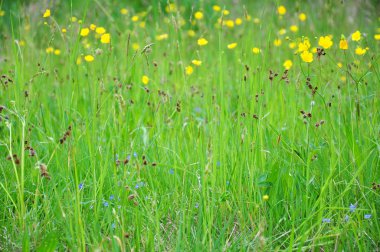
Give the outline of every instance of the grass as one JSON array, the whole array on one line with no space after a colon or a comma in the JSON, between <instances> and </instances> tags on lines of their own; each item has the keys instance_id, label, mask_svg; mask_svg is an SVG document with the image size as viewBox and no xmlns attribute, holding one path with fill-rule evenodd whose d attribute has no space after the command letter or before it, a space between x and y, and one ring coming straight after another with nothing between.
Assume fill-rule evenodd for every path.
<instances>
[{"instance_id":1,"label":"grass","mask_svg":"<svg viewBox=\"0 0 380 252\"><path fill-rule=\"evenodd\" d=\"M320 1L217 2L222 9L231 11L226 17L213 9L214 1L182 1L176 3L177 10L167 13L167 1L138 2L125 5L118 1L60 1L45 6L43 1L1 1L0 24L0 107L0 251L126 251L280 251L377 251L380 247L379 211L380 207L380 128L379 104L380 89L379 42L378 2L364 1L359 3ZM332 34L333 45L318 56L314 51L312 63L304 63L297 51L298 45L308 37L312 47L318 47L319 37ZM104 27L111 36L111 43L102 44L94 30L86 37L80 37L80 30L92 24ZM225 24L240 17L243 23L232 28L216 24L221 16ZM349 50L340 50L339 44L342 33L347 38ZM282 16L277 13L277 7L283 4L288 11ZM283 64L289 58L293 66L286 73ZM352 35L358 29L362 39L353 42ZM202 37L208 40L208 45L199 46L196 41ZM356 55L355 48L368 48L364 55ZM203 11L203 20L195 20L194 12ZM302 11L308 16L304 23L297 18ZM51 9L51 17L42 18L46 8ZM84 55L93 55L94 61L86 62ZM142 84L143 75L149 77L149 84ZM289 31L290 25L297 25L298 32ZM121 15L120 8L127 8L129 14ZM281 46L274 46L274 39L281 39ZM202 61L200 67L191 63L195 59ZM238 43L235 49L226 48L230 43ZM252 53L253 46L261 49L259 54ZM192 66L192 74L185 73L188 66ZM134 14L140 19L136 22L131 21ZM287 29L285 34L278 34L281 28ZM288 48L293 41L295 48Z\"/></svg>"}]
</instances>

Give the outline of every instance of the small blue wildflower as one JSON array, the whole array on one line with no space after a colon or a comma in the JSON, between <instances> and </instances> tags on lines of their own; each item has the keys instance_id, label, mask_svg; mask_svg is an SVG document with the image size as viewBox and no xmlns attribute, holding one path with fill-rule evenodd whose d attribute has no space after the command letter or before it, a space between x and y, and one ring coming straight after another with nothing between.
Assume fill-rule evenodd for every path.
<instances>
[{"instance_id":1,"label":"small blue wildflower","mask_svg":"<svg viewBox=\"0 0 380 252\"><path fill-rule=\"evenodd\" d=\"M133 157L137 157L137 153L135 151L133 155L135 156Z\"/></svg>"},{"instance_id":2,"label":"small blue wildflower","mask_svg":"<svg viewBox=\"0 0 380 252\"><path fill-rule=\"evenodd\" d=\"M322 223L331 223L331 219L329 218L323 218L322 221Z\"/></svg>"},{"instance_id":3,"label":"small blue wildflower","mask_svg":"<svg viewBox=\"0 0 380 252\"><path fill-rule=\"evenodd\" d=\"M195 205L195 208L198 208L199 206L199 204L197 202Z\"/></svg>"},{"instance_id":4,"label":"small blue wildflower","mask_svg":"<svg viewBox=\"0 0 380 252\"><path fill-rule=\"evenodd\" d=\"M113 200L114 199L114 195L110 195L110 198L108 199Z\"/></svg>"},{"instance_id":5,"label":"small blue wildflower","mask_svg":"<svg viewBox=\"0 0 380 252\"><path fill-rule=\"evenodd\" d=\"M104 201L103 204L106 208L107 207L109 206L109 203L106 201Z\"/></svg>"},{"instance_id":6,"label":"small blue wildflower","mask_svg":"<svg viewBox=\"0 0 380 252\"><path fill-rule=\"evenodd\" d=\"M111 228L114 229L116 228L116 224L114 223L112 223Z\"/></svg>"},{"instance_id":7,"label":"small blue wildflower","mask_svg":"<svg viewBox=\"0 0 380 252\"><path fill-rule=\"evenodd\" d=\"M116 161L119 160L119 155L117 154L115 154L115 159Z\"/></svg>"},{"instance_id":8,"label":"small blue wildflower","mask_svg":"<svg viewBox=\"0 0 380 252\"><path fill-rule=\"evenodd\" d=\"M228 186L230 185L230 181L228 179L226 182L227 187Z\"/></svg>"},{"instance_id":9,"label":"small blue wildflower","mask_svg":"<svg viewBox=\"0 0 380 252\"><path fill-rule=\"evenodd\" d=\"M218 167L222 164L221 163L220 161L217 161L216 164Z\"/></svg>"},{"instance_id":10,"label":"small blue wildflower","mask_svg":"<svg viewBox=\"0 0 380 252\"><path fill-rule=\"evenodd\" d=\"M353 204L349 204L351 205L349 207L351 212L354 212L356 210L357 206Z\"/></svg>"},{"instance_id":11,"label":"small blue wildflower","mask_svg":"<svg viewBox=\"0 0 380 252\"><path fill-rule=\"evenodd\" d=\"M365 214L364 217L365 219L369 219L373 216L370 214Z\"/></svg>"},{"instance_id":12,"label":"small blue wildflower","mask_svg":"<svg viewBox=\"0 0 380 252\"><path fill-rule=\"evenodd\" d=\"M138 189L139 188L139 184L136 184L135 189Z\"/></svg>"},{"instance_id":13,"label":"small blue wildflower","mask_svg":"<svg viewBox=\"0 0 380 252\"><path fill-rule=\"evenodd\" d=\"M194 111L199 113L203 110L199 107L196 107L195 106Z\"/></svg>"},{"instance_id":14,"label":"small blue wildflower","mask_svg":"<svg viewBox=\"0 0 380 252\"><path fill-rule=\"evenodd\" d=\"M350 217L347 215L346 214L344 219L347 223L349 221Z\"/></svg>"},{"instance_id":15,"label":"small blue wildflower","mask_svg":"<svg viewBox=\"0 0 380 252\"><path fill-rule=\"evenodd\" d=\"M82 190L84 186L83 182L82 184L81 182L78 187L79 187L79 190Z\"/></svg>"},{"instance_id":16,"label":"small blue wildflower","mask_svg":"<svg viewBox=\"0 0 380 252\"><path fill-rule=\"evenodd\" d=\"M170 169L169 172L170 174L174 174L174 169Z\"/></svg>"}]
</instances>

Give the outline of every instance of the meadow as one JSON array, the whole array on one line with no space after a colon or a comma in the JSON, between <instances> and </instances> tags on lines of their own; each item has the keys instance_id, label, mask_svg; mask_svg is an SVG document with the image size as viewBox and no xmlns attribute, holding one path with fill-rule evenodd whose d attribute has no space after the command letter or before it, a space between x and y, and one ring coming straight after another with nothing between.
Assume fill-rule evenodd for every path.
<instances>
[{"instance_id":1,"label":"meadow","mask_svg":"<svg viewBox=\"0 0 380 252\"><path fill-rule=\"evenodd\" d=\"M93 0L73 1L9 1L0 2L0 251L380 251L380 245L380 15L379 1L301 1L198 0L108 1Z\"/></svg>"}]
</instances>

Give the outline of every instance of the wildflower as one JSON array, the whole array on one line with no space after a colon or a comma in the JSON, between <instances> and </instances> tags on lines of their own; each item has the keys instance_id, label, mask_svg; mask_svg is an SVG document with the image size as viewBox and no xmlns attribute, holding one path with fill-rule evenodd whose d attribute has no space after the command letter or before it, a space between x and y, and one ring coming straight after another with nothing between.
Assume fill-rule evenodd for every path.
<instances>
[{"instance_id":1,"label":"wildflower","mask_svg":"<svg viewBox=\"0 0 380 252\"><path fill-rule=\"evenodd\" d=\"M173 3L168 4L165 8L165 11L168 13L175 12L177 9L175 4Z\"/></svg>"},{"instance_id":2,"label":"wildflower","mask_svg":"<svg viewBox=\"0 0 380 252\"><path fill-rule=\"evenodd\" d=\"M201 11L197 11L194 15L195 19L199 20L203 19L203 13Z\"/></svg>"},{"instance_id":3,"label":"wildflower","mask_svg":"<svg viewBox=\"0 0 380 252\"><path fill-rule=\"evenodd\" d=\"M261 48L255 47L254 48L253 46L252 51L254 54L259 54L261 50L259 49Z\"/></svg>"},{"instance_id":4,"label":"wildflower","mask_svg":"<svg viewBox=\"0 0 380 252\"><path fill-rule=\"evenodd\" d=\"M54 52L55 56L56 54L57 56L61 54L61 50L59 49L55 49Z\"/></svg>"},{"instance_id":5,"label":"wildflower","mask_svg":"<svg viewBox=\"0 0 380 252\"><path fill-rule=\"evenodd\" d=\"M226 20L225 23L226 26L230 28L233 28L235 24L233 20Z\"/></svg>"},{"instance_id":6,"label":"wildflower","mask_svg":"<svg viewBox=\"0 0 380 252\"><path fill-rule=\"evenodd\" d=\"M217 5L214 5L213 8L214 11L217 12L221 11L221 7Z\"/></svg>"},{"instance_id":7,"label":"wildflower","mask_svg":"<svg viewBox=\"0 0 380 252\"><path fill-rule=\"evenodd\" d=\"M110 34L108 33L104 33L106 34L101 35L101 43L106 44L110 43Z\"/></svg>"},{"instance_id":8,"label":"wildflower","mask_svg":"<svg viewBox=\"0 0 380 252\"><path fill-rule=\"evenodd\" d=\"M123 15L127 15L128 14L128 10L126 8L122 8L120 11L121 14Z\"/></svg>"},{"instance_id":9,"label":"wildflower","mask_svg":"<svg viewBox=\"0 0 380 252\"><path fill-rule=\"evenodd\" d=\"M194 60L196 59L192 60L192 64L194 64L196 66L200 66L202 63L202 61L198 60Z\"/></svg>"},{"instance_id":10,"label":"wildflower","mask_svg":"<svg viewBox=\"0 0 380 252\"><path fill-rule=\"evenodd\" d=\"M343 64L340 62L338 62L337 65L340 69L341 68L343 67Z\"/></svg>"},{"instance_id":11,"label":"wildflower","mask_svg":"<svg viewBox=\"0 0 380 252\"><path fill-rule=\"evenodd\" d=\"M142 82L145 86L146 85L149 83L149 77L145 75L143 75L142 78ZM134 154L135 158L137 155L138 154Z\"/></svg>"},{"instance_id":12,"label":"wildflower","mask_svg":"<svg viewBox=\"0 0 380 252\"><path fill-rule=\"evenodd\" d=\"M67 31L67 29L66 28L62 28L61 31L62 33L66 33Z\"/></svg>"},{"instance_id":13,"label":"wildflower","mask_svg":"<svg viewBox=\"0 0 380 252\"><path fill-rule=\"evenodd\" d=\"M193 72L193 67L192 66L188 66L185 68L185 72L187 75L191 75Z\"/></svg>"},{"instance_id":14,"label":"wildflower","mask_svg":"<svg viewBox=\"0 0 380 252\"><path fill-rule=\"evenodd\" d=\"M339 46L339 48L343 50L347 50L348 48L348 43L346 39L344 38L343 37L340 41Z\"/></svg>"},{"instance_id":15,"label":"wildflower","mask_svg":"<svg viewBox=\"0 0 380 252\"><path fill-rule=\"evenodd\" d=\"M146 24L143 20L142 22L139 23L139 27L144 28L145 28Z\"/></svg>"},{"instance_id":16,"label":"wildflower","mask_svg":"<svg viewBox=\"0 0 380 252\"><path fill-rule=\"evenodd\" d=\"M46 48L45 52L46 50L46 53L53 53L54 52L54 48L53 47L50 47Z\"/></svg>"},{"instance_id":17,"label":"wildflower","mask_svg":"<svg viewBox=\"0 0 380 252\"><path fill-rule=\"evenodd\" d=\"M25 41L24 40L20 40L19 43L20 46L25 46Z\"/></svg>"},{"instance_id":18,"label":"wildflower","mask_svg":"<svg viewBox=\"0 0 380 252\"><path fill-rule=\"evenodd\" d=\"M360 55L364 55L366 53L367 49L368 48L363 49L362 47L358 46L355 50L355 54Z\"/></svg>"},{"instance_id":19,"label":"wildflower","mask_svg":"<svg viewBox=\"0 0 380 252\"><path fill-rule=\"evenodd\" d=\"M136 15L135 15L130 19L134 22L137 22L139 19L140 18Z\"/></svg>"},{"instance_id":20,"label":"wildflower","mask_svg":"<svg viewBox=\"0 0 380 252\"><path fill-rule=\"evenodd\" d=\"M189 35L187 36L194 37L195 35L195 31L193 30L188 30L187 34Z\"/></svg>"},{"instance_id":21,"label":"wildflower","mask_svg":"<svg viewBox=\"0 0 380 252\"><path fill-rule=\"evenodd\" d=\"M306 14L304 13L300 13L298 17L301 22L304 22L307 18Z\"/></svg>"},{"instance_id":22,"label":"wildflower","mask_svg":"<svg viewBox=\"0 0 380 252\"><path fill-rule=\"evenodd\" d=\"M103 204L104 207L108 207L109 205L110 204L106 201L104 201Z\"/></svg>"},{"instance_id":23,"label":"wildflower","mask_svg":"<svg viewBox=\"0 0 380 252\"><path fill-rule=\"evenodd\" d=\"M208 42L205 38L202 38L198 39L198 44L199 46L203 46L208 44Z\"/></svg>"},{"instance_id":24,"label":"wildflower","mask_svg":"<svg viewBox=\"0 0 380 252\"><path fill-rule=\"evenodd\" d=\"M224 16L226 16L230 14L230 11L228 10L224 10L223 13Z\"/></svg>"},{"instance_id":25,"label":"wildflower","mask_svg":"<svg viewBox=\"0 0 380 252\"><path fill-rule=\"evenodd\" d=\"M103 27L96 27L95 32L100 35L104 34L105 32L106 34L106 29Z\"/></svg>"},{"instance_id":26,"label":"wildflower","mask_svg":"<svg viewBox=\"0 0 380 252\"><path fill-rule=\"evenodd\" d=\"M329 218L323 218L322 221L322 223L331 223L331 219Z\"/></svg>"},{"instance_id":27,"label":"wildflower","mask_svg":"<svg viewBox=\"0 0 380 252\"><path fill-rule=\"evenodd\" d=\"M91 55L86 55L84 58L86 62L90 62L94 61L94 57Z\"/></svg>"},{"instance_id":28,"label":"wildflower","mask_svg":"<svg viewBox=\"0 0 380 252\"><path fill-rule=\"evenodd\" d=\"M298 52L303 52L309 50L309 49L311 46L308 38L305 38L303 41L298 44Z\"/></svg>"},{"instance_id":29,"label":"wildflower","mask_svg":"<svg viewBox=\"0 0 380 252\"><path fill-rule=\"evenodd\" d=\"M286 12L286 8L282 5L278 7L277 10L278 14L280 15L284 15Z\"/></svg>"},{"instance_id":30,"label":"wildflower","mask_svg":"<svg viewBox=\"0 0 380 252\"><path fill-rule=\"evenodd\" d=\"M356 209L356 205L352 204L351 203L349 207L351 212L354 212Z\"/></svg>"},{"instance_id":31,"label":"wildflower","mask_svg":"<svg viewBox=\"0 0 380 252\"><path fill-rule=\"evenodd\" d=\"M289 60L286 60L283 64L283 65L285 68L285 69L289 70L292 66L293 65L292 61L288 59Z\"/></svg>"},{"instance_id":32,"label":"wildflower","mask_svg":"<svg viewBox=\"0 0 380 252\"><path fill-rule=\"evenodd\" d=\"M114 199L114 195L110 195L109 199L112 200Z\"/></svg>"},{"instance_id":33,"label":"wildflower","mask_svg":"<svg viewBox=\"0 0 380 252\"><path fill-rule=\"evenodd\" d=\"M287 31L285 30L287 29L281 28L278 32L279 35L283 35L286 34Z\"/></svg>"},{"instance_id":34,"label":"wildflower","mask_svg":"<svg viewBox=\"0 0 380 252\"><path fill-rule=\"evenodd\" d=\"M90 24L90 30L94 31L96 29L96 25L94 24Z\"/></svg>"},{"instance_id":35,"label":"wildflower","mask_svg":"<svg viewBox=\"0 0 380 252\"><path fill-rule=\"evenodd\" d=\"M50 9L46 9L43 15L43 18L47 18L51 16L51 12Z\"/></svg>"},{"instance_id":36,"label":"wildflower","mask_svg":"<svg viewBox=\"0 0 380 252\"><path fill-rule=\"evenodd\" d=\"M375 40L380 40L380 34L375 34L374 37Z\"/></svg>"},{"instance_id":37,"label":"wildflower","mask_svg":"<svg viewBox=\"0 0 380 252\"><path fill-rule=\"evenodd\" d=\"M3 17L5 15L5 11L4 10L0 10L0 17Z\"/></svg>"},{"instance_id":38,"label":"wildflower","mask_svg":"<svg viewBox=\"0 0 380 252\"><path fill-rule=\"evenodd\" d=\"M280 39L275 39L274 41L274 45L277 47L281 45L282 44L282 40Z\"/></svg>"},{"instance_id":39,"label":"wildflower","mask_svg":"<svg viewBox=\"0 0 380 252\"><path fill-rule=\"evenodd\" d=\"M170 174L174 174L174 169L170 169L169 172Z\"/></svg>"},{"instance_id":40,"label":"wildflower","mask_svg":"<svg viewBox=\"0 0 380 252\"><path fill-rule=\"evenodd\" d=\"M294 49L296 47L296 43L294 42L290 42L289 44L289 48L292 49Z\"/></svg>"},{"instance_id":41,"label":"wildflower","mask_svg":"<svg viewBox=\"0 0 380 252\"><path fill-rule=\"evenodd\" d=\"M228 44L227 47L228 49L232 49L236 48L237 44L238 43L230 43L232 44Z\"/></svg>"},{"instance_id":42,"label":"wildflower","mask_svg":"<svg viewBox=\"0 0 380 252\"><path fill-rule=\"evenodd\" d=\"M347 215L346 214L344 219L347 223L348 222L350 217Z\"/></svg>"},{"instance_id":43,"label":"wildflower","mask_svg":"<svg viewBox=\"0 0 380 252\"><path fill-rule=\"evenodd\" d=\"M242 23L242 19L240 18L236 18L235 21L236 26L237 25L241 25Z\"/></svg>"},{"instance_id":44,"label":"wildflower","mask_svg":"<svg viewBox=\"0 0 380 252\"><path fill-rule=\"evenodd\" d=\"M160 41L163 40L167 39L168 38L168 34L166 33L164 34L158 35L156 36L156 40Z\"/></svg>"},{"instance_id":45,"label":"wildflower","mask_svg":"<svg viewBox=\"0 0 380 252\"><path fill-rule=\"evenodd\" d=\"M324 48L325 49L326 49L330 48L333 44L333 43L330 36L321 36L319 39L319 40L318 44Z\"/></svg>"},{"instance_id":46,"label":"wildflower","mask_svg":"<svg viewBox=\"0 0 380 252\"><path fill-rule=\"evenodd\" d=\"M76 63L77 65L81 64L82 60L81 57L79 57L76 59Z\"/></svg>"},{"instance_id":47,"label":"wildflower","mask_svg":"<svg viewBox=\"0 0 380 252\"><path fill-rule=\"evenodd\" d=\"M369 219L373 216L370 214L365 214L364 217L365 219Z\"/></svg>"},{"instance_id":48,"label":"wildflower","mask_svg":"<svg viewBox=\"0 0 380 252\"><path fill-rule=\"evenodd\" d=\"M298 32L298 26L294 25L291 25L290 28L291 31L295 33Z\"/></svg>"},{"instance_id":49,"label":"wildflower","mask_svg":"<svg viewBox=\"0 0 380 252\"><path fill-rule=\"evenodd\" d=\"M139 50L140 47L138 43L133 43L132 45L132 49L135 51Z\"/></svg>"},{"instance_id":50,"label":"wildflower","mask_svg":"<svg viewBox=\"0 0 380 252\"><path fill-rule=\"evenodd\" d=\"M78 186L79 190L82 190L84 186L83 182L82 184L81 182Z\"/></svg>"},{"instance_id":51,"label":"wildflower","mask_svg":"<svg viewBox=\"0 0 380 252\"><path fill-rule=\"evenodd\" d=\"M199 208L199 204L197 202L195 205L195 208Z\"/></svg>"},{"instance_id":52,"label":"wildflower","mask_svg":"<svg viewBox=\"0 0 380 252\"><path fill-rule=\"evenodd\" d=\"M269 199L269 195L264 195L263 198L264 201L268 201Z\"/></svg>"},{"instance_id":53,"label":"wildflower","mask_svg":"<svg viewBox=\"0 0 380 252\"><path fill-rule=\"evenodd\" d=\"M72 21L70 22L74 22L72 23L77 22L77 17L73 16L72 16L70 20Z\"/></svg>"},{"instance_id":54,"label":"wildflower","mask_svg":"<svg viewBox=\"0 0 380 252\"><path fill-rule=\"evenodd\" d=\"M361 38L361 34L359 30L358 30L352 34L352 40L355 41L359 41Z\"/></svg>"},{"instance_id":55,"label":"wildflower","mask_svg":"<svg viewBox=\"0 0 380 252\"><path fill-rule=\"evenodd\" d=\"M88 28L82 28L80 32L80 36L84 37L88 35L90 31L90 29Z\"/></svg>"},{"instance_id":56,"label":"wildflower","mask_svg":"<svg viewBox=\"0 0 380 252\"><path fill-rule=\"evenodd\" d=\"M301 54L301 58L304 62L311 63L313 60L313 54L310 52L306 50L307 51L303 51Z\"/></svg>"},{"instance_id":57,"label":"wildflower","mask_svg":"<svg viewBox=\"0 0 380 252\"><path fill-rule=\"evenodd\" d=\"M112 223L111 228L114 229L116 228L116 224L114 223Z\"/></svg>"}]
</instances>

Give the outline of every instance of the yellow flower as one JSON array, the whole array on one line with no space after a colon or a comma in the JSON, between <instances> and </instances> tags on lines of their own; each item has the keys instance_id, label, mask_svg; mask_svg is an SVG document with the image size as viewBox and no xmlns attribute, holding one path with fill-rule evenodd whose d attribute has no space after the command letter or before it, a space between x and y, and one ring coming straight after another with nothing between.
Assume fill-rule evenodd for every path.
<instances>
[{"instance_id":1,"label":"yellow flower","mask_svg":"<svg viewBox=\"0 0 380 252\"><path fill-rule=\"evenodd\" d=\"M166 33L164 34L158 35L156 36L156 40L160 41L168 38L168 34Z\"/></svg>"},{"instance_id":2,"label":"yellow flower","mask_svg":"<svg viewBox=\"0 0 380 252\"><path fill-rule=\"evenodd\" d=\"M286 33L286 29L282 28L281 28L278 33L280 35L284 35Z\"/></svg>"},{"instance_id":3,"label":"yellow flower","mask_svg":"<svg viewBox=\"0 0 380 252\"><path fill-rule=\"evenodd\" d=\"M359 30L358 30L352 34L352 40L355 41L359 41L361 38L361 34Z\"/></svg>"},{"instance_id":4,"label":"yellow flower","mask_svg":"<svg viewBox=\"0 0 380 252\"><path fill-rule=\"evenodd\" d=\"M128 10L126 8L122 8L120 11L121 14L123 15L127 15L128 14Z\"/></svg>"},{"instance_id":5,"label":"yellow flower","mask_svg":"<svg viewBox=\"0 0 380 252\"><path fill-rule=\"evenodd\" d=\"M308 38L304 38L304 40L298 44L298 52L303 52L309 50L310 46L311 48L310 42Z\"/></svg>"},{"instance_id":6,"label":"yellow flower","mask_svg":"<svg viewBox=\"0 0 380 252\"><path fill-rule=\"evenodd\" d=\"M304 22L307 18L306 14L304 13L300 13L298 17L300 21Z\"/></svg>"},{"instance_id":7,"label":"yellow flower","mask_svg":"<svg viewBox=\"0 0 380 252\"><path fill-rule=\"evenodd\" d=\"M318 41L319 46L321 46L325 49L326 49L330 48L333 44L333 43L330 36L321 36L319 39L319 43Z\"/></svg>"},{"instance_id":8,"label":"yellow flower","mask_svg":"<svg viewBox=\"0 0 380 252\"><path fill-rule=\"evenodd\" d=\"M175 12L177 9L175 4L173 3L168 4L165 8L165 11L168 13Z\"/></svg>"},{"instance_id":9,"label":"yellow flower","mask_svg":"<svg viewBox=\"0 0 380 252\"><path fill-rule=\"evenodd\" d=\"M133 43L132 45L132 49L135 51L139 50L140 47L138 43Z\"/></svg>"},{"instance_id":10,"label":"yellow flower","mask_svg":"<svg viewBox=\"0 0 380 252\"><path fill-rule=\"evenodd\" d=\"M283 65L285 68L285 69L289 70L292 66L293 65L292 61L288 59L289 60L286 60L283 64Z\"/></svg>"},{"instance_id":11,"label":"yellow flower","mask_svg":"<svg viewBox=\"0 0 380 252\"><path fill-rule=\"evenodd\" d=\"M80 35L83 37L87 36L89 34L90 30L89 28L82 28L80 32Z\"/></svg>"},{"instance_id":12,"label":"yellow flower","mask_svg":"<svg viewBox=\"0 0 380 252\"><path fill-rule=\"evenodd\" d=\"M255 47L254 48L253 46L252 51L254 54L259 54L261 50L259 49L261 48Z\"/></svg>"},{"instance_id":13,"label":"yellow flower","mask_svg":"<svg viewBox=\"0 0 380 252\"><path fill-rule=\"evenodd\" d=\"M145 75L143 75L142 78L142 82L145 86L146 85L149 83L149 77Z\"/></svg>"},{"instance_id":14,"label":"yellow flower","mask_svg":"<svg viewBox=\"0 0 380 252\"><path fill-rule=\"evenodd\" d=\"M140 18L136 15L135 15L130 19L134 22L137 22L139 19Z\"/></svg>"},{"instance_id":15,"label":"yellow flower","mask_svg":"<svg viewBox=\"0 0 380 252\"><path fill-rule=\"evenodd\" d=\"M202 61L194 59L193 61L192 59L192 64L194 64L196 66L200 66L202 63Z\"/></svg>"},{"instance_id":16,"label":"yellow flower","mask_svg":"<svg viewBox=\"0 0 380 252\"><path fill-rule=\"evenodd\" d=\"M241 25L242 23L242 19L240 18L236 18L235 21L236 26L237 25Z\"/></svg>"},{"instance_id":17,"label":"yellow flower","mask_svg":"<svg viewBox=\"0 0 380 252\"><path fill-rule=\"evenodd\" d=\"M284 15L286 12L286 8L282 5L278 7L277 11L279 15Z\"/></svg>"},{"instance_id":18,"label":"yellow flower","mask_svg":"<svg viewBox=\"0 0 380 252\"><path fill-rule=\"evenodd\" d=\"M268 201L269 200L269 196L268 195L264 195L263 198L264 201Z\"/></svg>"},{"instance_id":19,"label":"yellow flower","mask_svg":"<svg viewBox=\"0 0 380 252\"><path fill-rule=\"evenodd\" d=\"M194 37L196 35L194 30L188 30L187 34L189 35L187 36Z\"/></svg>"},{"instance_id":20,"label":"yellow flower","mask_svg":"<svg viewBox=\"0 0 380 252\"><path fill-rule=\"evenodd\" d=\"M145 28L146 27L146 23L143 21L139 23L139 25L141 28Z\"/></svg>"},{"instance_id":21,"label":"yellow flower","mask_svg":"<svg viewBox=\"0 0 380 252\"><path fill-rule=\"evenodd\" d=\"M90 62L94 61L94 57L91 55L86 55L84 58L86 62Z\"/></svg>"},{"instance_id":22,"label":"yellow flower","mask_svg":"<svg viewBox=\"0 0 380 252\"><path fill-rule=\"evenodd\" d=\"M185 69L186 76L187 75L191 75L193 72L193 67L191 66L187 66Z\"/></svg>"},{"instance_id":23,"label":"yellow flower","mask_svg":"<svg viewBox=\"0 0 380 252\"><path fill-rule=\"evenodd\" d=\"M197 11L194 15L195 19L199 20L203 19L203 13L201 11Z\"/></svg>"},{"instance_id":24,"label":"yellow flower","mask_svg":"<svg viewBox=\"0 0 380 252\"><path fill-rule=\"evenodd\" d=\"M281 45L282 43L281 39L275 39L274 41L274 45L277 47Z\"/></svg>"},{"instance_id":25,"label":"yellow flower","mask_svg":"<svg viewBox=\"0 0 380 252\"><path fill-rule=\"evenodd\" d=\"M228 49L232 49L236 48L237 44L238 43L230 43L232 44L228 44L227 47Z\"/></svg>"},{"instance_id":26,"label":"yellow flower","mask_svg":"<svg viewBox=\"0 0 380 252\"><path fill-rule=\"evenodd\" d=\"M101 35L101 43L106 44L110 43L110 40L111 38L109 33L104 33L106 34Z\"/></svg>"},{"instance_id":27,"label":"yellow flower","mask_svg":"<svg viewBox=\"0 0 380 252\"><path fill-rule=\"evenodd\" d=\"M96 33L101 35L102 34L106 33L106 29L103 27L97 27L95 30Z\"/></svg>"},{"instance_id":28,"label":"yellow flower","mask_svg":"<svg viewBox=\"0 0 380 252\"><path fill-rule=\"evenodd\" d=\"M47 18L51 16L51 12L50 9L46 9L43 15L43 18Z\"/></svg>"},{"instance_id":29,"label":"yellow flower","mask_svg":"<svg viewBox=\"0 0 380 252\"><path fill-rule=\"evenodd\" d=\"M46 48L45 52L46 50L46 53L53 53L54 52L54 48L53 47L50 47Z\"/></svg>"},{"instance_id":30,"label":"yellow flower","mask_svg":"<svg viewBox=\"0 0 380 252\"><path fill-rule=\"evenodd\" d=\"M363 49L362 47L358 46L355 50L355 54L360 55L364 55L366 52L368 48Z\"/></svg>"},{"instance_id":31,"label":"yellow flower","mask_svg":"<svg viewBox=\"0 0 380 252\"><path fill-rule=\"evenodd\" d=\"M0 17L3 17L5 15L5 11L4 10L0 10Z\"/></svg>"},{"instance_id":32,"label":"yellow flower","mask_svg":"<svg viewBox=\"0 0 380 252\"><path fill-rule=\"evenodd\" d=\"M347 81L346 80L346 76L340 76L340 80L343 82Z\"/></svg>"},{"instance_id":33,"label":"yellow flower","mask_svg":"<svg viewBox=\"0 0 380 252\"><path fill-rule=\"evenodd\" d=\"M226 20L225 23L226 26L230 28L233 28L235 24L233 20Z\"/></svg>"},{"instance_id":34,"label":"yellow flower","mask_svg":"<svg viewBox=\"0 0 380 252\"><path fill-rule=\"evenodd\" d=\"M77 22L77 17L73 16L71 18L71 22Z\"/></svg>"},{"instance_id":35,"label":"yellow flower","mask_svg":"<svg viewBox=\"0 0 380 252\"><path fill-rule=\"evenodd\" d=\"M291 31L295 33L298 32L298 26L294 25L291 25L290 28Z\"/></svg>"},{"instance_id":36,"label":"yellow flower","mask_svg":"<svg viewBox=\"0 0 380 252\"><path fill-rule=\"evenodd\" d=\"M226 16L230 14L230 11L228 10L224 10L223 13L224 16Z\"/></svg>"},{"instance_id":37,"label":"yellow flower","mask_svg":"<svg viewBox=\"0 0 380 252\"><path fill-rule=\"evenodd\" d=\"M213 8L213 10L217 12L221 11L221 7L217 5L214 5Z\"/></svg>"},{"instance_id":38,"label":"yellow flower","mask_svg":"<svg viewBox=\"0 0 380 252\"><path fill-rule=\"evenodd\" d=\"M94 31L96 29L96 25L94 24L90 24L90 29Z\"/></svg>"},{"instance_id":39,"label":"yellow flower","mask_svg":"<svg viewBox=\"0 0 380 252\"><path fill-rule=\"evenodd\" d=\"M59 49L55 49L54 52L55 55L60 55L61 54L61 50Z\"/></svg>"},{"instance_id":40,"label":"yellow flower","mask_svg":"<svg viewBox=\"0 0 380 252\"><path fill-rule=\"evenodd\" d=\"M79 57L76 59L76 63L77 65L81 64L82 60L81 57Z\"/></svg>"},{"instance_id":41,"label":"yellow flower","mask_svg":"<svg viewBox=\"0 0 380 252\"><path fill-rule=\"evenodd\" d=\"M348 48L348 43L346 39L342 38L340 41L339 45L340 49L345 50L349 49Z\"/></svg>"},{"instance_id":42,"label":"yellow flower","mask_svg":"<svg viewBox=\"0 0 380 252\"><path fill-rule=\"evenodd\" d=\"M289 48L292 49L294 49L296 47L296 43L294 42L290 42L289 44Z\"/></svg>"},{"instance_id":43,"label":"yellow flower","mask_svg":"<svg viewBox=\"0 0 380 252\"><path fill-rule=\"evenodd\" d=\"M208 42L205 38L202 38L198 39L198 45L200 46L204 46L208 44Z\"/></svg>"},{"instance_id":44,"label":"yellow flower","mask_svg":"<svg viewBox=\"0 0 380 252\"><path fill-rule=\"evenodd\" d=\"M380 34L375 34L374 37L375 40L380 40Z\"/></svg>"},{"instance_id":45,"label":"yellow flower","mask_svg":"<svg viewBox=\"0 0 380 252\"><path fill-rule=\"evenodd\" d=\"M343 67L343 64L340 62L338 62L337 65L340 69L341 68Z\"/></svg>"},{"instance_id":46,"label":"yellow flower","mask_svg":"<svg viewBox=\"0 0 380 252\"><path fill-rule=\"evenodd\" d=\"M300 55L302 60L305 62L310 63L313 61L313 54L310 52L306 50L307 51L303 51L301 55Z\"/></svg>"},{"instance_id":47,"label":"yellow flower","mask_svg":"<svg viewBox=\"0 0 380 252\"><path fill-rule=\"evenodd\" d=\"M62 33L66 33L67 31L67 29L66 28L62 28L61 31Z\"/></svg>"},{"instance_id":48,"label":"yellow flower","mask_svg":"<svg viewBox=\"0 0 380 252\"><path fill-rule=\"evenodd\" d=\"M20 40L19 43L20 46L25 46L25 44L26 44L24 40Z\"/></svg>"}]
</instances>

